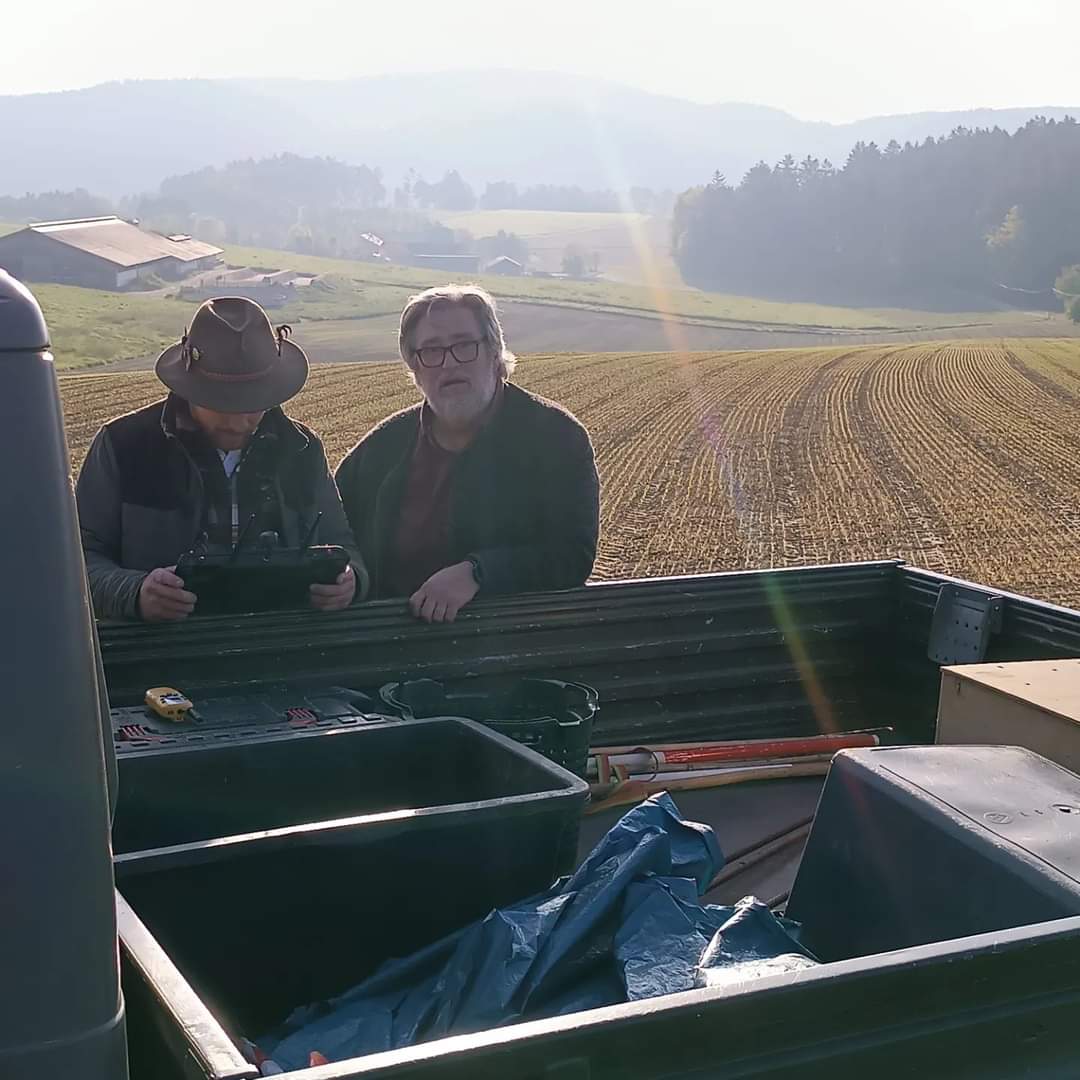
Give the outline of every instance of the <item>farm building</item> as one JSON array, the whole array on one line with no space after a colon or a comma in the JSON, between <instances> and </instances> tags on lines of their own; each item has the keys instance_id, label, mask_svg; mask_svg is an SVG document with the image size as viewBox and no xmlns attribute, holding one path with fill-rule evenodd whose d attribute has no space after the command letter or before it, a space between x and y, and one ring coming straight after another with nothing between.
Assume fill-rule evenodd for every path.
<instances>
[{"instance_id":1,"label":"farm building","mask_svg":"<svg viewBox=\"0 0 1080 1080\"><path fill-rule=\"evenodd\" d=\"M518 261L507 256L499 256L485 266L485 272L503 276L521 276L524 272L524 265Z\"/></svg>"},{"instance_id":2,"label":"farm building","mask_svg":"<svg viewBox=\"0 0 1080 1080\"><path fill-rule=\"evenodd\" d=\"M181 234L166 236L139 228L136 224L112 216L33 224L0 238L0 265L15 276L29 281L52 282L105 289L117 289L154 275L178 280L196 271L211 268L219 262L222 249Z\"/></svg>"}]
</instances>

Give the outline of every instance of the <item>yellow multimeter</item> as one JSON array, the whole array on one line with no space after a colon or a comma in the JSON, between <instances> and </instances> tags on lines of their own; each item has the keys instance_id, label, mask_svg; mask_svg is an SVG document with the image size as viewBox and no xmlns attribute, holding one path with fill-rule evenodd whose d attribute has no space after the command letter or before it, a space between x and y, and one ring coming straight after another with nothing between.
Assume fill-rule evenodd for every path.
<instances>
[{"instance_id":1,"label":"yellow multimeter","mask_svg":"<svg viewBox=\"0 0 1080 1080\"><path fill-rule=\"evenodd\" d=\"M189 718L195 719L193 703L181 693L172 687L156 687L146 690L145 695L145 703L154 713L163 718L175 722L179 722Z\"/></svg>"}]
</instances>

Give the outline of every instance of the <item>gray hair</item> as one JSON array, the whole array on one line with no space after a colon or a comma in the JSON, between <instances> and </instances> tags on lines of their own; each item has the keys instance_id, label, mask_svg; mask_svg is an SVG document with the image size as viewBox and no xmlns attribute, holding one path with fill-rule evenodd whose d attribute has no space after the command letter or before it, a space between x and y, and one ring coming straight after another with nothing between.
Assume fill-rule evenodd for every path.
<instances>
[{"instance_id":1,"label":"gray hair","mask_svg":"<svg viewBox=\"0 0 1080 1080\"><path fill-rule=\"evenodd\" d=\"M514 371L516 358L506 345L494 298L484 289L476 285L448 285L428 289L421 293L410 297L401 314L399 329L399 350L401 357L412 371L413 348L412 337L420 320L437 304L462 304L474 312L479 322L484 341L496 356L501 379L507 380Z\"/></svg>"}]
</instances>

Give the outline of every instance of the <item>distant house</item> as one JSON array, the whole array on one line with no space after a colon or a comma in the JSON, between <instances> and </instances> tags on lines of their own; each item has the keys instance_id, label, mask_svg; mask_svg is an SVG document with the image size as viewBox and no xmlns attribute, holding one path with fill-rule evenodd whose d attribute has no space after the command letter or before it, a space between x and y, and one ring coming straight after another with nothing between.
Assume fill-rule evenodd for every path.
<instances>
[{"instance_id":1,"label":"distant house","mask_svg":"<svg viewBox=\"0 0 1080 1080\"><path fill-rule=\"evenodd\" d=\"M479 269L480 259L479 255L457 254L412 254L411 259L412 264L417 267L429 269L442 270L458 273L476 273Z\"/></svg>"},{"instance_id":2,"label":"distant house","mask_svg":"<svg viewBox=\"0 0 1080 1080\"><path fill-rule=\"evenodd\" d=\"M154 275L177 280L197 271L210 269L219 263L222 249L181 234L166 236L139 228L136 224L111 216L34 224L0 238L0 265L17 277L31 281L63 283L105 289L117 289Z\"/></svg>"},{"instance_id":3,"label":"distant house","mask_svg":"<svg viewBox=\"0 0 1080 1080\"><path fill-rule=\"evenodd\" d=\"M524 268L523 264L507 256L500 256L495 259L486 265L485 272L487 273L505 276L521 276L524 272Z\"/></svg>"}]
</instances>

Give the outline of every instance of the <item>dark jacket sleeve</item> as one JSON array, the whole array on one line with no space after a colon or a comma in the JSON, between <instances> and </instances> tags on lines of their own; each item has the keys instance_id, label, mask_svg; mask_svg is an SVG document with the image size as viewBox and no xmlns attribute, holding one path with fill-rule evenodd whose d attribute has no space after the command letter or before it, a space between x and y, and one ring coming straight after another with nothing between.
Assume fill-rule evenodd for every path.
<instances>
[{"instance_id":1,"label":"dark jacket sleeve","mask_svg":"<svg viewBox=\"0 0 1080 1080\"><path fill-rule=\"evenodd\" d=\"M100 619L138 618L138 592L147 572L122 568L119 564L121 548L122 512L115 454L107 429L102 428L94 439L80 472L76 487L76 496L82 543L94 609Z\"/></svg>"},{"instance_id":2,"label":"dark jacket sleeve","mask_svg":"<svg viewBox=\"0 0 1080 1080\"><path fill-rule=\"evenodd\" d=\"M385 425L380 425L365 435L349 452L336 469L335 477L347 521L369 571L373 576L377 575L377 545L379 541L375 530L374 517L380 479L385 479L385 473L372 468L372 453L378 454L378 443L385 438ZM378 582L372 581L373 588L377 590Z\"/></svg>"},{"instance_id":3,"label":"dark jacket sleeve","mask_svg":"<svg viewBox=\"0 0 1080 1080\"><path fill-rule=\"evenodd\" d=\"M370 578L365 562L345 514L338 487L328 465L321 443L316 445L320 460L315 498L315 509L322 513L319 529L320 542L343 547L349 552L350 560L357 578L356 601L367 598L370 587Z\"/></svg>"},{"instance_id":4,"label":"dark jacket sleeve","mask_svg":"<svg viewBox=\"0 0 1080 1080\"><path fill-rule=\"evenodd\" d=\"M361 463L364 451L364 440L353 447L341 462L336 470L335 477L347 522L354 536L359 539L363 534L366 523L364 518L365 502L364 493L361 486Z\"/></svg>"},{"instance_id":5,"label":"dark jacket sleeve","mask_svg":"<svg viewBox=\"0 0 1080 1080\"><path fill-rule=\"evenodd\" d=\"M534 496L540 501L536 542L523 545L493 547L469 553L479 561L482 581L480 595L566 589L584 585L594 565L598 546L600 485L592 445L586 430L574 419L562 414L557 432L552 432L543 469Z\"/></svg>"}]
</instances>

